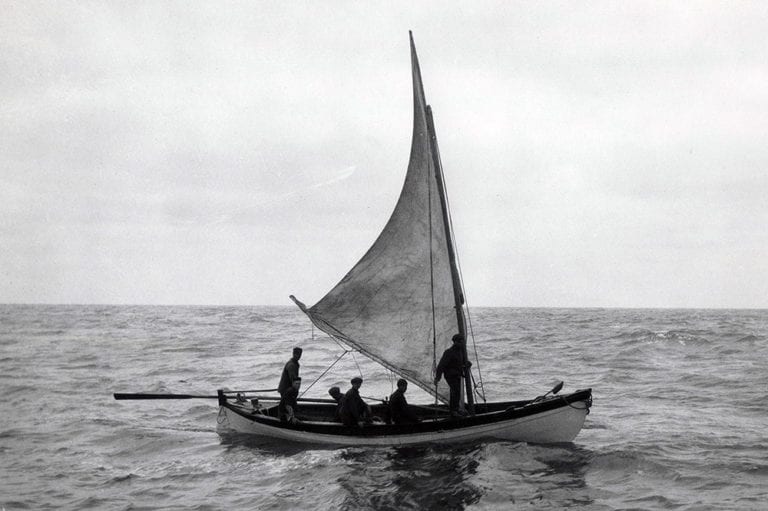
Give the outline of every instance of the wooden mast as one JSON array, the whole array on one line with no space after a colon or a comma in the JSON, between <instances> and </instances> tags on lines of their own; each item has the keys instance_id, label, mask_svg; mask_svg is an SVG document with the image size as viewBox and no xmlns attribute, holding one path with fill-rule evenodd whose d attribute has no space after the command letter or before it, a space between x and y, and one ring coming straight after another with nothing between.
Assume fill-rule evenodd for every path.
<instances>
[{"instance_id":1,"label":"wooden mast","mask_svg":"<svg viewBox=\"0 0 768 511\"><path fill-rule=\"evenodd\" d=\"M414 77L418 76L418 80L414 80L414 84L418 83L418 91L425 109L430 150L440 202L450 266L454 295L458 332L464 338L463 353L467 406L469 412L474 415L474 403L471 379L471 372L467 364L468 358L466 347L466 322L463 307L464 302L462 286L457 266L448 210L447 197L443 180L442 168L439 153L431 108L426 102L418 59L411 30L409 33Z\"/></svg>"},{"instance_id":2,"label":"wooden mast","mask_svg":"<svg viewBox=\"0 0 768 511\"><path fill-rule=\"evenodd\" d=\"M457 266L448 210L447 197L443 180L442 169L434 126L431 106L426 105L426 115L435 175L441 206L453 285L455 305L458 329L464 340L462 348L464 364L464 374L466 393L467 407L470 414L474 414L474 403L470 369L467 364L468 358L466 347L467 338L466 331L466 322L463 308L464 300L461 282Z\"/></svg>"}]
</instances>

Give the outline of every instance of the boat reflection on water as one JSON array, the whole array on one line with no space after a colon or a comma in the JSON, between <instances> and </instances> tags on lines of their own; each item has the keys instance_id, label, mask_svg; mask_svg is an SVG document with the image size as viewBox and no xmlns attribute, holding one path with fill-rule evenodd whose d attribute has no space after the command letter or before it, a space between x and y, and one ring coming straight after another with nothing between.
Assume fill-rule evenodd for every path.
<instances>
[{"instance_id":1,"label":"boat reflection on water","mask_svg":"<svg viewBox=\"0 0 768 511\"><path fill-rule=\"evenodd\" d=\"M487 441L468 444L397 447L340 447L295 445L288 443L255 438L250 435L233 434L221 437L221 442L233 462L253 465L258 468L259 484L269 487L274 498L263 503L282 506L352 509L392 509L460 510L474 507L500 509L518 505L532 506L538 509L558 509L563 506L592 506L597 498L596 490L586 482L595 452L570 443L544 445L501 441Z\"/></svg>"},{"instance_id":2,"label":"boat reflection on water","mask_svg":"<svg viewBox=\"0 0 768 511\"><path fill-rule=\"evenodd\" d=\"M433 445L414 447L396 447L385 449L346 449L341 458L346 461L350 470L347 478L337 483L349 493L344 500L344 507L352 509L423 509L448 510L463 509L467 506L479 502L483 494L483 489L472 482L482 459L482 446L449 446Z\"/></svg>"},{"instance_id":3,"label":"boat reflection on water","mask_svg":"<svg viewBox=\"0 0 768 511\"><path fill-rule=\"evenodd\" d=\"M587 485L586 476L593 452L573 444L543 445L494 441L475 445L407 447L384 450L346 450L341 456L351 470L336 481L348 494L344 499L344 507L352 509L410 509L459 510L476 506L503 509L516 505L532 506L539 508L558 509L562 506L589 506L594 504L595 490Z\"/></svg>"},{"instance_id":4,"label":"boat reflection on water","mask_svg":"<svg viewBox=\"0 0 768 511\"><path fill-rule=\"evenodd\" d=\"M488 450L488 457L484 466L487 470L485 478L491 481L498 481L501 473L505 474L504 480L509 483L501 487L494 485L493 492L489 492L484 501L488 503L507 502L511 504L525 504L541 509L559 509L565 507L587 508L595 502L595 489L588 485L586 475L594 455L592 451L570 443L542 445L521 443L507 443Z\"/></svg>"},{"instance_id":5,"label":"boat reflection on water","mask_svg":"<svg viewBox=\"0 0 768 511\"><path fill-rule=\"evenodd\" d=\"M262 505L282 507L357 509L413 509L458 510L479 502L483 495L483 488L472 482L483 459L484 445L429 445L413 447L365 447L343 448L318 445L311 447L240 434L225 434L220 439L228 465L241 466L250 463L260 476L252 483L270 490L274 498L262 498ZM308 494L312 494L315 500L307 501Z\"/></svg>"}]
</instances>

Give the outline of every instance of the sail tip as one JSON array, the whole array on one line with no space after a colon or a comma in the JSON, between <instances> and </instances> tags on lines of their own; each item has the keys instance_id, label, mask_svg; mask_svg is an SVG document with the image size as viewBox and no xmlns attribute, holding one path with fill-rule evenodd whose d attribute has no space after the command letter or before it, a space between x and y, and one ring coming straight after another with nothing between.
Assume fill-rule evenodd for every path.
<instances>
[{"instance_id":1,"label":"sail tip","mask_svg":"<svg viewBox=\"0 0 768 511\"><path fill-rule=\"evenodd\" d=\"M294 295L289 295L289 297L302 311L306 313L307 311L306 305L302 302L297 299Z\"/></svg>"}]
</instances>

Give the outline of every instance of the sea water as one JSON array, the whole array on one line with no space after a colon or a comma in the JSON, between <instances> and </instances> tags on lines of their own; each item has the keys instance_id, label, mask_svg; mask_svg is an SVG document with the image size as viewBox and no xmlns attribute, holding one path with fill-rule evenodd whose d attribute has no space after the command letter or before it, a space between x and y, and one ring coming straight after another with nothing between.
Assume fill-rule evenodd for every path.
<instances>
[{"instance_id":1,"label":"sea water","mask_svg":"<svg viewBox=\"0 0 768 511\"><path fill-rule=\"evenodd\" d=\"M167 392L212 395L219 388L266 391L275 387L293 345L304 347L301 370L305 389L335 361L335 367L310 388L304 397L324 397L332 384L347 389L350 377L363 375L362 395L379 399L393 391L394 378L387 371L317 332L299 310L291 307L201 307L0 305L0 507L6 509L457 509L768 509L768 312L764 310L471 309L471 322L478 359L487 400L531 399L548 391L559 380L566 381L564 392L593 387L594 404L581 433L572 444L544 445L488 440L465 444L393 448L295 446L216 433L217 400L114 401L113 392ZM429 403L431 398L412 385L407 394L411 402Z\"/></svg>"}]
</instances>

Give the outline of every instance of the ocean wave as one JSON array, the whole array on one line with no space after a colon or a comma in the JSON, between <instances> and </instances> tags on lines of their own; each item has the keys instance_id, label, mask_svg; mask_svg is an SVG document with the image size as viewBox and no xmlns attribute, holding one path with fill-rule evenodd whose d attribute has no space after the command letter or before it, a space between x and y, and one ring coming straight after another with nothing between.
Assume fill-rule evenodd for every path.
<instances>
[{"instance_id":1,"label":"ocean wave","mask_svg":"<svg viewBox=\"0 0 768 511\"><path fill-rule=\"evenodd\" d=\"M710 338L715 332L698 330L675 330L677 329L652 331L647 329L637 329L612 336L610 339L621 340L652 344L677 343L685 345L690 343L703 344L708 344L712 341Z\"/></svg>"},{"instance_id":2,"label":"ocean wave","mask_svg":"<svg viewBox=\"0 0 768 511\"><path fill-rule=\"evenodd\" d=\"M128 474L116 476L113 477L103 483L102 486L110 486L114 484L120 484L126 482L130 482L139 478L137 474L132 473L128 473Z\"/></svg>"},{"instance_id":3,"label":"ocean wave","mask_svg":"<svg viewBox=\"0 0 768 511\"><path fill-rule=\"evenodd\" d=\"M633 477L637 474L641 474L645 477L659 479L672 479L680 477L679 473L670 467L649 457L645 453L627 450L618 450L610 452L597 454L589 461L591 474L611 479L628 479Z\"/></svg>"}]
</instances>

